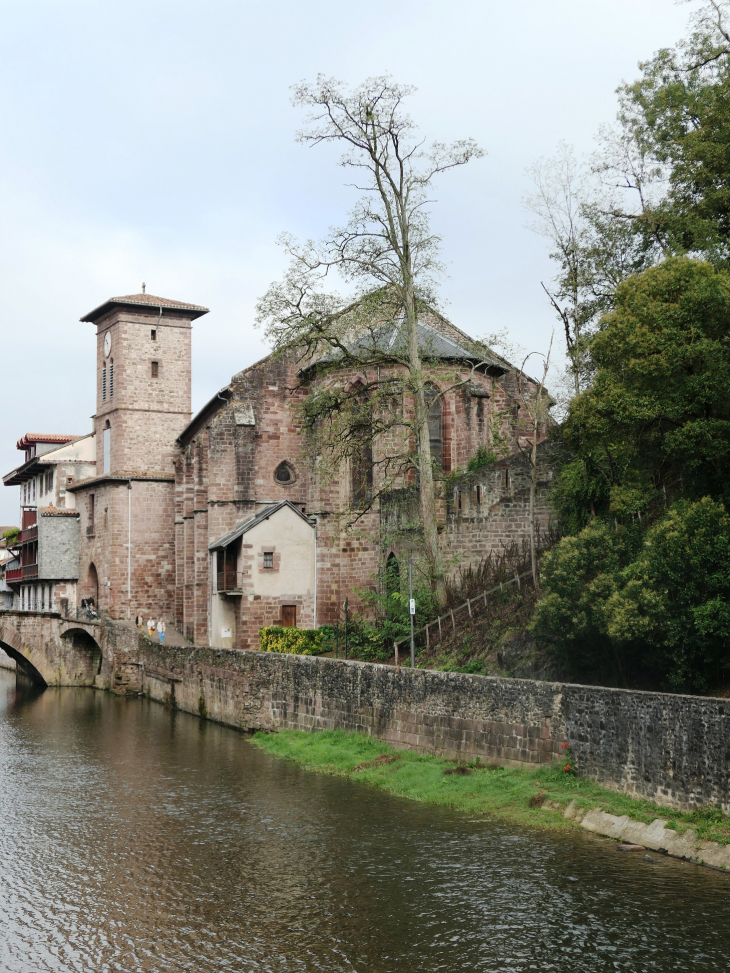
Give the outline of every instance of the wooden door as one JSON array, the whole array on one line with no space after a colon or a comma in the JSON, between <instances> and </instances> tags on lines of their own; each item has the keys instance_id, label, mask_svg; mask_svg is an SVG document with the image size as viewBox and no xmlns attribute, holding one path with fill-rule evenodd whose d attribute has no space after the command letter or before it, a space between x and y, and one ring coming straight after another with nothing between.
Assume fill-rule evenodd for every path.
<instances>
[{"instance_id":1,"label":"wooden door","mask_svg":"<svg viewBox=\"0 0 730 973\"><path fill-rule=\"evenodd\" d=\"M283 605L281 608L281 625L284 627L296 627L296 605Z\"/></svg>"}]
</instances>

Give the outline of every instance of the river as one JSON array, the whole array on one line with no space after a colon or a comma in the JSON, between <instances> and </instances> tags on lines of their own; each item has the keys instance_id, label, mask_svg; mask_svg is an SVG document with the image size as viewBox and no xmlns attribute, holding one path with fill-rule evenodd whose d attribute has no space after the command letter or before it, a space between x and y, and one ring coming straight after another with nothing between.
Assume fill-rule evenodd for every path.
<instances>
[{"instance_id":1,"label":"river","mask_svg":"<svg viewBox=\"0 0 730 973\"><path fill-rule=\"evenodd\" d=\"M509 827L391 798L356 783L310 774L259 752L241 734L143 700L127 700L89 690L51 689L39 694L0 669L0 969L14 973L49 971L273 971L372 971L378 973L577 971L727 971L730 966L730 876L653 855L621 854L613 843L578 834L558 835Z\"/></svg>"}]
</instances>

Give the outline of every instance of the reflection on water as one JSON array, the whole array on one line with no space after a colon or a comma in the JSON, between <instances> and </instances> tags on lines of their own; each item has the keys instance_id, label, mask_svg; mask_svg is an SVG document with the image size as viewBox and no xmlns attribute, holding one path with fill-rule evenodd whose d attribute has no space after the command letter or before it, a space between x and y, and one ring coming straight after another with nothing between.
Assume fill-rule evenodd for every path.
<instances>
[{"instance_id":1,"label":"reflection on water","mask_svg":"<svg viewBox=\"0 0 730 973\"><path fill-rule=\"evenodd\" d=\"M385 797L358 784L308 774L254 750L240 734L143 701L118 699L89 690L48 690L40 695L15 686L15 675L0 674L0 969L11 971L288 971L500 971L724 971L730 967L730 877L654 856L621 855L611 843L579 836L564 837L508 828Z\"/></svg>"}]
</instances>

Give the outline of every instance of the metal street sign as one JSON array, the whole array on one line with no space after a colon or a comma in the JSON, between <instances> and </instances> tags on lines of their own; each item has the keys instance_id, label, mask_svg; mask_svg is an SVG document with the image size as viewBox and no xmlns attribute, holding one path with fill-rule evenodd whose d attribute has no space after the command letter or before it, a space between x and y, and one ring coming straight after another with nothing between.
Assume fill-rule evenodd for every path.
<instances>
[{"instance_id":1,"label":"metal street sign","mask_svg":"<svg viewBox=\"0 0 730 973\"><path fill-rule=\"evenodd\" d=\"M410 615L415 615L416 611L416 606L415 599L411 598L409 601L409 605Z\"/></svg>"}]
</instances>

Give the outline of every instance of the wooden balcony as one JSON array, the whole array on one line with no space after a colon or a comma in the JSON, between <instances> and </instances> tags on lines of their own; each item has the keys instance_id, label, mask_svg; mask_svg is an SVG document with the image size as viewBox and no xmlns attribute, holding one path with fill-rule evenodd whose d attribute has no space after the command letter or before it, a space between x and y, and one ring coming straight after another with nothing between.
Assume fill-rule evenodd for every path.
<instances>
[{"instance_id":1,"label":"wooden balcony","mask_svg":"<svg viewBox=\"0 0 730 973\"><path fill-rule=\"evenodd\" d=\"M19 583L22 579L22 568L19 567L14 569L6 569L5 574L5 579L6 583Z\"/></svg>"},{"instance_id":2,"label":"wooden balcony","mask_svg":"<svg viewBox=\"0 0 730 973\"><path fill-rule=\"evenodd\" d=\"M38 528L37 524L26 528L20 531L18 541L18 546L38 540Z\"/></svg>"},{"instance_id":3,"label":"wooden balcony","mask_svg":"<svg viewBox=\"0 0 730 973\"><path fill-rule=\"evenodd\" d=\"M28 564L21 567L22 576L22 580L30 579L34 579L38 577L38 564L36 563L34 564Z\"/></svg>"},{"instance_id":4,"label":"wooden balcony","mask_svg":"<svg viewBox=\"0 0 730 973\"><path fill-rule=\"evenodd\" d=\"M217 591L229 595L242 595L242 572L238 572L234 570L217 571Z\"/></svg>"}]
</instances>

